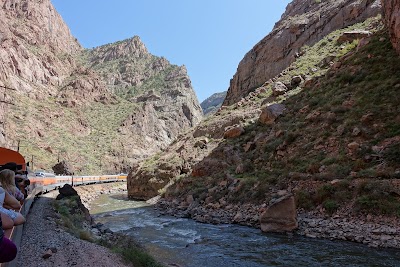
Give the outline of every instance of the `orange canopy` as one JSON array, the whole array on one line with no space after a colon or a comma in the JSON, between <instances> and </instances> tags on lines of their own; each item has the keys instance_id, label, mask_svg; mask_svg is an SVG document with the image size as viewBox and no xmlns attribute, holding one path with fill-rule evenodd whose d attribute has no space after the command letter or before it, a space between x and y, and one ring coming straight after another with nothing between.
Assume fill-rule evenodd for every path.
<instances>
[{"instance_id":1,"label":"orange canopy","mask_svg":"<svg viewBox=\"0 0 400 267\"><path fill-rule=\"evenodd\" d=\"M18 165L20 165L22 166L22 170L26 170L26 163L24 158L19 152L12 150L6 148L0 147L0 164L1 166L7 164L5 163L14 162Z\"/></svg>"}]
</instances>

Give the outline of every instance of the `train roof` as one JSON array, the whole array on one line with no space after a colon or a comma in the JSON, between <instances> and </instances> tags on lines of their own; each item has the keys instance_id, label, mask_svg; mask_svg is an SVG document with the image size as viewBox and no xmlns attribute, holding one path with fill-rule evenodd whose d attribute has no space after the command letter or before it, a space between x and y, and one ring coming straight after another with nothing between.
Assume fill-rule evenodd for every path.
<instances>
[{"instance_id":1,"label":"train roof","mask_svg":"<svg viewBox=\"0 0 400 267\"><path fill-rule=\"evenodd\" d=\"M9 149L2 147L0 147L0 169L8 163L14 163L17 165L17 169L21 170L26 170L26 162L24 158L19 152Z\"/></svg>"}]
</instances>

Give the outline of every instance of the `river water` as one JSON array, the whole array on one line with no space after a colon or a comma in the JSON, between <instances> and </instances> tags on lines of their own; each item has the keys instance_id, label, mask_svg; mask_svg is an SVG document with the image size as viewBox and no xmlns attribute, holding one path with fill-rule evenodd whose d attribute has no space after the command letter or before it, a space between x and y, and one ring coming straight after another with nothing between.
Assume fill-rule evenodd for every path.
<instances>
[{"instance_id":1,"label":"river water","mask_svg":"<svg viewBox=\"0 0 400 267\"><path fill-rule=\"evenodd\" d=\"M236 225L213 225L198 223L192 220L170 216L162 216L152 207L143 202L131 201L122 195L111 196L103 195L92 204L91 214L95 217L96 222L102 223L113 231L126 234L132 236L149 250L153 256L160 261L172 266L193 267L214 267L231 266L250 267L273 266L379 266L400 266L400 250L384 249L374 249L357 243L313 239L297 236L291 236L276 234L262 234L260 230Z\"/></svg>"}]
</instances>

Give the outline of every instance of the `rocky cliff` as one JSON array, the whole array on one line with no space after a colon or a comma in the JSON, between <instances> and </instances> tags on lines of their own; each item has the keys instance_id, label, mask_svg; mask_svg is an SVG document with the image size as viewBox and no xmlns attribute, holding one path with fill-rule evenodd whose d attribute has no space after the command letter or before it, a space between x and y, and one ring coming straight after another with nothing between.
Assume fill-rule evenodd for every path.
<instances>
[{"instance_id":1,"label":"rocky cliff","mask_svg":"<svg viewBox=\"0 0 400 267\"><path fill-rule=\"evenodd\" d=\"M72 35L60 16L55 10L49 0L39 1L17 0L2 0L0 3L1 7L0 12L0 23L7 26L0 29L1 56L0 71L1 69L0 79L1 83L26 93L38 90L32 89L39 86L47 93L51 93L55 94L55 88L61 84L64 77L69 74L71 69L76 65L71 57L82 49L78 42Z\"/></svg>"},{"instance_id":2,"label":"rocky cliff","mask_svg":"<svg viewBox=\"0 0 400 267\"><path fill-rule=\"evenodd\" d=\"M202 222L213 223L236 223L269 229L271 225L289 225L291 229L299 227L299 234L315 237L339 238L368 244L372 246L399 247L399 238L389 232L399 232L398 223L400 200L400 166L398 161L400 142L400 119L398 115L400 104L398 96L400 63L379 15L351 26L328 32L329 22L323 21L327 34L313 45L303 47L294 61L270 80L263 80L259 86L235 104L221 107L219 111L203 120L194 130L183 135L158 155L134 167L128 181L128 193L131 198L147 199L161 194L160 205L167 213L189 217ZM295 1L286 9L289 13L297 9L305 11L318 4L322 8L329 4L337 5L331 1ZM321 16L348 14L349 8L359 8L361 3L372 8L372 2L354 2L338 1L347 4L329 12L325 9ZM270 49L271 42L257 44L258 51ZM309 36L315 34L312 28L306 28L299 36ZM354 21L358 15L362 17L367 13L354 11ZM276 27L282 27L282 34L287 29L278 23ZM290 200L289 207L284 203L285 199ZM278 232L286 229L272 227ZM254 78L250 72L248 81ZM295 21L299 23L300 14ZM334 26L338 21L332 20Z\"/></svg>"},{"instance_id":3,"label":"rocky cliff","mask_svg":"<svg viewBox=\"0 0 400 267\"><path fill-rule=\"evenodd\" d=\"M132 156L136 158L144 158L157 152L171 143L182 131L198 124L202 117L202 112L189 78L185 66L178 66L170 64L168 60L162 57L157 57L149 53L139 37L135 37L112 44L101 46L85 52L85 59L87 66L97 71L106 83L109 90L132 103L135 107L119 126L117 131L123 136L131 136L124 143L125 150L129 150Z\"/></svg>"},{"instance_id":4,"label":"rocky cliff","mask_svg":"<svg viewBox=\"0 0 400 267\"><path fill-rule=\"evenodd\" d=\"M396 50L400 53L400 1L398 0L382 0L383 10L383 11L385 18L386 23L389 30L392 43Z\"/></svg>"},{"instance_id":5,"label":"rocky cliff","mask_svg":"<svg viewBox=\"0 0 400 267\"><path fill-rule=\"evenodd\" d=\"M49 169L60 159L70 163L76 173L126 172L134 162L160 150L168 144L181 132L199 122L202 116L201 108L194 93L185 67L171 65L166 59L152 56L138 37L88 50L84 50L73 36L49 0L34 1L22 0L1 0L0 21L3 26L0 30L0 85L10 89L1 88L0 109L0 145L15 148L19 140L22 154L30 159L34 158L34 168Z\"/></svg>"},{"instance_id":6,"label":"rocky cliff","mask_svg":"<svg viewBox=\"0 0 400 267\"><path fill-rule=\"evenodd\" d=\"M226 96L226 92L222 92L220 93L216 93L204 100L201 104L201 105L204 115L210 115L216 112L221 106Z\"/></svg>"},{"instance_id":7,"label":"rocky cliff","mask_svg":"<svg viewBox=\"0 0 400 267\"><path fill-rule=\"evenodd\" d=\"M364 243L372 246L399 247L399 239L391 231L398 232L398 208L400 204L400 166L398 161L400 142L400 120L399 113L400 99L396 97L400 82L400 63L385 31L378 26L375 33L361 40L341 44L337 42L345 33L334 32L309 49L288 71L274 77L275 83L260 87L243 101L221 110L201 123L195 131L176 142L157 158L158 164L149 162L134 173L136 180L144 182L146 177L148 182L143 184L144 193L157 192L163 194L160 204L168 213L188 217L207 223L236 223L269 229L262 224L266 222L265 213L282 200L294 195L296 208L294 213L287 212L288 206L280 208L275 213L297 217L299 224L298 233L307 236L349 240ZM287 76L296 81L296 75L304 76L301 62L314 62L311 66L316 69L321 66L321 60L313 57L324 54L331 61L324 74L315 76L282 94L273 86L277 83L284 84ZM292 218L274 217L266 219L270 224L296 225ZM365 28L369 30L377 25L373 23ZM164 189L156 188L166 181ZM367 25L354 25L360 30ZM261 108L261 113L248 111ZM335 59L329 55L337 53L339 57ZM229 120L231 125L223 128ZM286 227L273 230L283 231ZM355 30L349 27L346 32ZM132 196L139 193L131 191Z\"/></svg>"},{"instance_id":8,"label":"rocky cliff","mask_svg":"<svg viewBox=\"0 0 400 267\"><path fill-rule=\"evenodd\" d=\"M231 80L227 95L223 105L230 105L237 102L268 80L277 75L286 68L302 53L302 47L313 45L323 37L334 30L342 28L364 20L369 17L377 15L380 11L380 0L330 0L326 1L304 0L294 0L287 6L286 10L281 19L275 26L271 33L262 40L251 49L240 62L235 75Z\"/></svg>"},{"instance_id":9,"label":"rocky cliff","mask_svg":"<svg viewBox=\"0 0 400 267\"><path fill-rule=\"evenodd\" d=\"M32 2L27 0L0 0L0 22L2 26L0 30L0 86L5 86L9 89L4 88L0 88L0 91L5 92L1 100L0 113L0 144L4 145L6 141L5 138L6 133L4 127L5 117L4 112L16 102L12 92L15 89L14 93L29 95L34 98L40 99L45 95L57 95L56 87L60 85L63 79L68 75L75 65L72 55L80 51L81 47L77 41L70 33L70 31L52 5L49 0Z\"/></svg>"}]
</instances>

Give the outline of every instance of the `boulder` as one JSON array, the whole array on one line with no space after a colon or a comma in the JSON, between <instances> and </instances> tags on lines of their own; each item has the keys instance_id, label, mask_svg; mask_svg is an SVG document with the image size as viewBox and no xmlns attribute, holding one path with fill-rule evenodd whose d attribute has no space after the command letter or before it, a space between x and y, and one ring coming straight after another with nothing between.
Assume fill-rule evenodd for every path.
<instances>
[{"instance_id":1,"label":"boulder","mask_svg":"<svg viewBox=\"0 0 400 267\"><path fill-rule=\"evenodd\" d=\"M280 82L276 82L273 87L272 89L274 97L275 96L277 96L285 94L288 90L287 86L284 83Z\"/></svg>"},{"instance_id":2,"label":"boulder","mask_svg":"<svg viewBox=\"0 0 400 267\"><path fill-rule=\"evenodd\" d=\"M53 170L56 175L73 175L74 171L73 172L72 166L65 161L60 161L62 162L59 162L52 167Z\"/></svg>"},{"instance_id":3,"label":"boulder","mask_svg":"<svg viewBox=\"0 0 400 267\"><path fill-rule=\"evenodd\" d=\"M303 78L299 75L295 76L293 76L291 80L291 85L294 87L298 87L296 86L300 85L301 82L303 82Z\"/></svg>"},{"instance_id":4,"label":"boulder","mask_svg":"<svg viewBox=\"0 0 400 267\"><path fill-rule=\"evenodd\" d=\"M77 196L78 194L76 190L70 185L69 184L65 184L62 188L59 189L59 195L55 198L58 200L62 199L63 198L73 196Z\"/></svg>"},{"instance_id":5,"label":"boulder","mask_svg":"<svg viewBox=\"0 0 400 267\"><path fill-rule=\"evenodd\" d=\"M296 209L295 200L293 196L289 195L290 196L285 196L277 200L267 208L265 212L262 213L260 218L261 230L264 232L289 232L294 230L298 228L298 223L296 217L297 216Z\"/></svg>"},{"instance_id":6,"label":"boulder","mask_svg":"<svg viewBox=\"0 0 400 267\"><path fill-rule=\"evenodd\" d=\"M286 108L285 105L276 103L268 106L263 109L262 108L262 112L259 118L260 123L267 125L270 125L274 123L277 117L283 114Z\"/></svg>"},{"instance_id":7,"label":"boulder","mask_svg":"<svg viewBox=\"0 0 400 267\"><path fill-rule=\"evenodd\" d=\"M244 133L245 131L243 127L239 125L233 125L235 126L230 126L225 129L224 138L226 139L230 138L234 138L238 137Z\"/></svg>"},{"instance_id":8,"label":"boulder","mask_svg":"<svg viewBox=\"0 0 400 267\"><path fill-rule=\"evenodd\" d=\"M194 145L194 147L199 147L197 148L203 149L207 148L207 144L204 142L200 140L198 140Z\"/></svg>"},{"instance_id":9,"label":"boulder","mask_svg":"<svg viewBox=\"0 0 400 267\"><path fill-rule=\"evenodd\" d=\"M43 259L47 259L51 257L53 254L53 253L49 248L42 256Z\"/></svg>"},{"instance_id":10,"label":"boulder","mask_svg":"<svg viewBox=\"0 0 400 267\"><path fill-rule=\"evenodd\" d=\"M357 40L368 37L372 34L371 33L370 31L354 30L356 31L351 31L345 32L338 38L337 43L340 44L347 42L351 42L355 40Z\"/></svg>"}]
</instances>

